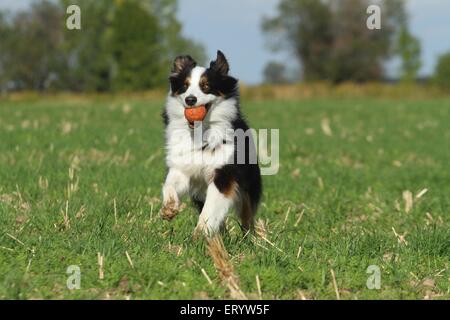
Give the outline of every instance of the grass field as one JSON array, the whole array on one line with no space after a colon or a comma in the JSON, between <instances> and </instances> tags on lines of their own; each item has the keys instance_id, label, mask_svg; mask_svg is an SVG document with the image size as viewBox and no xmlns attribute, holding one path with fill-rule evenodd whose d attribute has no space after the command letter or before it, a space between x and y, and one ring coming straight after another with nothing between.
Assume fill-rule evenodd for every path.
<instances>
[{"instance_id":1,"label":"grass field","mask_svg":"<svg viewBox=\"0 0 450 320\"><path fill-rule=\"evenodd\" d=\"M243 109L254 128L280 128L280 169L277 175L264 177L264 199L258 214L258 233L243 238L233 214L228 220L228 232L222 237L240 288L247 298L280 299L337 299L337 292L342 299L450 299L450 100L438 99L411 101L355 98L338 100L329 98L284 102L278 101L250 102L243 99ZM170 223L159 219L160 191L165 174L162 123L159 117L163 100L100 97L63 99L42 98L0 102L0 298L41 299L111 298L152 299L218 299L234 297L224 283L209 254L205 241L193 241L192 234L198 216L189 202L183 212ZM81 290L68 290L66 268L75 264L81 269ZM368 265L378 266L381 271L381 288L370 290L366 287Z\"/></svg>"}]
</instances>

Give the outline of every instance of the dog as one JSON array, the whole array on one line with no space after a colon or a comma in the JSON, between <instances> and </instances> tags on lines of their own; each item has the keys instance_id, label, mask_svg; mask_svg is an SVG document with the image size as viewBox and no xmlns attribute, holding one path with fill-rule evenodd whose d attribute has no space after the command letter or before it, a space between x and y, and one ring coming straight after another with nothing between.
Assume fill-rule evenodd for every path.
<instances>
[{"instance_id":1,"label":"dog","mask_svg":"<svg viewBox=\"0 0 450 320\"><path fill-rule=\"evenodd\" d=\"M163 200L160 216L168 221L174 218L180 210L180 199L188 193L200 213L198 223L194 231L194 235L201 233L212 235L223 229L228 212L234 208L240 220L241 227L246 233L253 225L254 217L261 199L262 185L260 170L256 155L256 149L247 124L241 113L239 95L238 80L229 75L229 64L222 51L217 51L217 58L207 68L199 66L190 55L176 57L169 77L170 89L162 116L165 124L165 141L167 173L162 190ZM201 110L198 122L187 117L188 112ZM244 142L239 141L236 132L244 132ZM196 130L202 130L200 135L196 135Z\"/></svg>"}]
</instances>

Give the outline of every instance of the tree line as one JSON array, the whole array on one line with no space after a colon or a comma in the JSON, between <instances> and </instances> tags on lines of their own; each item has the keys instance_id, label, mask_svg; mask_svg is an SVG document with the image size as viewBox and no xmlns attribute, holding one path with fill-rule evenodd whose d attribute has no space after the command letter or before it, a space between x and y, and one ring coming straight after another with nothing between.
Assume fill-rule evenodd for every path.
<instances>
[{"instance_id":1,"label":"tree line","mask_svg":"<svg viewBox=\"0 0 450 320\"><path fill-rule=\"evenodd\" d=\"M205 51L202 45L182 36L181 31L181 23L176 19L177 0L61 0L55 1L41 0L33 2L28 9L14 14L0 13L0 90L51 90L92 91L141 90L151 88L165 83L168 66L173 58L180 53L190 53L200 61L205 60ZM67 30L66 25L66 8L73 3L81 7L81 30Z\"/></svg>"},{"instance_id":2,"label":"tree line","mask_svg":"<svg viewBox=\"0 0 450 320\"><path fill-rule=\"evenodd\" d=\"M200 63L206 62L205 48L201 45L181 34L182 25L176 16L177 0L35 0L27 9L14 13L0 12L0 91L21 90L55 90L103 92L145 90L166 84L168 66L176 55L191 54ZM271 50L287 52L295 58L293 62L269 62L264 71L265 82L278 83L297 81L329 81L333 83L379 81L386 79L390 75L395 74L404 82L413 82L417 79L421 64L421 46L419 40L409 31L409 23L404 0L375 1L371 0L280 0L276 12L270 17L265 17L261 24L263 32L267 35ZM450 53L442 56L437 63L433 81L450 89ZM375 2L381 7L381 30L371 30L365 25L368 17L367 8ZM70 30L66 27L67 7L74 4L81 8L81 30ZM386 69L386 62L394 57L400 61L400 68L394 72Z\"/></svg>"},{"instance_id":3,"label":"tree line","mask_svg":"<svg viewBox=\"0 0 450 320\"><path fill-rule=\"evenodd\" d=\"M268 35L270 47L274 51L286 51L297 59L297 64L301 66L301 71L293 74L294 80L300 77L306 81L326 80L335 83L347 81L361 82L385 80L393 72L402 82L412 82L416 80L421 66L421 48L419 40L411 34L404 0L375 1L363 0L280 0L276 14L271 17L266 17L262 23L262 30ZM291 81L287 72L294 67L272 60L265 66L264 75L267 82L276 83ZM437 63L435 81L444 85L450 81L445 79L450 77L449 54L442 56ZM375 2L380 8L380 30L369 29L366 25L368 17L367 8ZM400 62L400 68L394 72L386 69L386 62L396 56Z\"/></svg>"}]
</instances>

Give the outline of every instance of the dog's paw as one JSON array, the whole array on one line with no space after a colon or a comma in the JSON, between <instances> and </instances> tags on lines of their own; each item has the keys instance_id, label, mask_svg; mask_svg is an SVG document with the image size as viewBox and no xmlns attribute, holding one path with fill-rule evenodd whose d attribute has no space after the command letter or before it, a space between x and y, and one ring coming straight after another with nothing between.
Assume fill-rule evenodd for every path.
<instances>
[{"instance_id":1,"label":"dog's paw","mask_svg":"<svg viewBox=\"0 0 450 320\"><path fill-rule=\"evenodd\" d=\"M207 236L208 235L207 228L206 224L202 223L199 222L195 228L193 234L193 239L195 240L199 240L199 239Z\"/></svg>"},{"instance_id":2,"label":"dog's paw","mask_svg":"<svg viewBox=\"0 0 450 320\"><path fill-rule=\"evenodd\" d=\"M170 201L163 205L163 206L160 210L159 214L162 219L169 221L171 220L179 213L180 209L178 205L176 205L175 201Z\"/></svg>"}]
</instances>

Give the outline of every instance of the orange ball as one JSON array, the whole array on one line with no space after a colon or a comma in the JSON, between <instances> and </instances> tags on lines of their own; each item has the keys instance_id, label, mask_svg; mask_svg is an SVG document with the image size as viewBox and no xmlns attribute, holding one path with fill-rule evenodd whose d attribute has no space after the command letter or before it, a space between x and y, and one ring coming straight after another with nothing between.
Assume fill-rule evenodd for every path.
<instances>
[{"instance_id":1,"label":"orange ball","mask_svg":"<svg viewBox=\"0 0 450 320\"><path fill-rule=\"evenodd\" d=\"M206 107L203 105L200 106L191 108L185 108L184 113L186 119L190 122L201 121L205 118L207 111L206 112Z\"/></svg>"}]
</instances>

